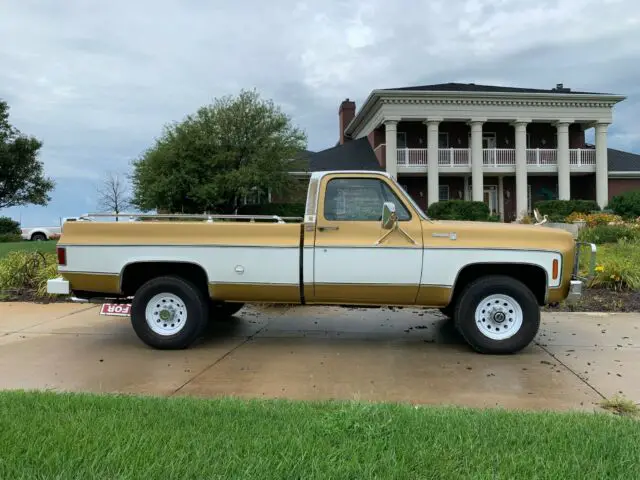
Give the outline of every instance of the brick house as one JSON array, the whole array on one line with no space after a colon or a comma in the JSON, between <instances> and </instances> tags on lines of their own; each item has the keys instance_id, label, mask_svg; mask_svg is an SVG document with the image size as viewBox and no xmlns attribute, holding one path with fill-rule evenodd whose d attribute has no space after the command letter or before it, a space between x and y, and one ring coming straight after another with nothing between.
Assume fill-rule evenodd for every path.
<instances>
[{"instance_id":1,"label":"brick house","mask_svg":"<svg viewBox=\"0 0 640 480\"><path fill-rule=\"evenodd\" d=\"M604 208L612 196L630 189L640 188L640 155L607 148L608 127L613 122L613 106L624 100L625 96L602 93L572 91L561 84L550 90L453 83L444 84L373 90L357 113L355 103L347 99L339 107L339 140L336 146L307 156L308 168L292 173L304 177L308 172L337 169L365 169L385 171L393 175L422 208L440 200L459 199L483 201L505 221L512 221L520 214L531 212L533 203L543 199L594 199ZM585 143L585 130L595 127L595 146Z\"/></svg>"}]
</instances>

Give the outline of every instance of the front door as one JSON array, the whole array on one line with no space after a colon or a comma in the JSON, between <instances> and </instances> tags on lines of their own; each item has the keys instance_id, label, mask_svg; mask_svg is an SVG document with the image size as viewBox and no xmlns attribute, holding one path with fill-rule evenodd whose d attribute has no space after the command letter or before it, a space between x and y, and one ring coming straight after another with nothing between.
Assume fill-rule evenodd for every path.
<instances>
[{"instance_id":1,"label":"front door","mask_svg":"<svg viewBox=\"0 0 640 480\"><path fill-rule=\"evenodd\" d=\"M314 289L312 303L396 304L414 304L419 288L422 270L422 221L403 196L397 185L382 175L335 174L325 176L320 187L315 237L314 260ZM381 244L376 243L389 231L382 228L381 220L384 201L395 203L400 227L408 236L394 230Z\"/></svg>"},{"instance_id":2,"label":"front door","mask_svg":"<svg viewBox=\"0 0 640 480\"><path fill-rule=\"evenodd\" d=\"M488 188L484 188L483 202L489 207L490 214L498 214L498 204L497 191L496 187L492 187Z\"/></svg>"}]
</instances>

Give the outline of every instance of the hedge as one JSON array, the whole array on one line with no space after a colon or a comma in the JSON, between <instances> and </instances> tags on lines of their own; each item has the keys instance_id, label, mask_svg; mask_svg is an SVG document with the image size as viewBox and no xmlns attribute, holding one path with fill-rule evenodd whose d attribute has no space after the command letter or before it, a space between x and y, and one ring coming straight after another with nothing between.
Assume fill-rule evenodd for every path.
<instances>
[{"instance_id":1,"label":"hedge","mask_svg":"<svg viewBox=\"0 0 640 480\"><path fill-rule=\"evenodd\" d=\"M8 217L0 217L0 234L9 234L20 235L21 233L20 226L19 222L15 221Z\"/></svg>"},{"instance_id":2,"label":"hedge","mask_svg":"<svg viewBox=\"0 0 640 480\"><path fill-rule=\"evenodd\" d=\"M624 218L636 218L640 216L640 190L635 190L631 191L628 191L613 197L609 203L608 207L616 214Z\"/></svg>"},{"instance_id":3,"label":"hedge","mask_svg":"<svg viewBox=\"0 0 640 480\"><path fill-rule=\"evenodd\" d=\"M283 217L304 217L305 207L305 203L271 203L269 204L264 204L246 205L239 207L237 213L240 215L277 215Z\"/></svg>"},{"instance_id":4,"label":"hedge","mask_svg":"<svg viewBox=\"0 0 640 480\"><path fill-rule=\"evenodd\" d=\"M12 233L0 233L0 243L10 243L19 242L23 239L22 238L20 234Z\"/></svg>"},{"instance_id":5,"label":"hedge","mask_svg":"<svg viewBox=\"0 0 640 480\"><path fill-rule=\"evenodd\" d=\"M554 221L561 221L573 213L583 213L587 214L596 211L600 211L600 208L596 201L592 200L543 200L535 203L534 207L539 211L541 215L546 215Z\"/></svg>"},{"instance_id":6,"label":"hedge","mask_svg":"<svg viewBox=\"0 0 640 480\"><path fill-rule=\"evenodd\" d=\"M430 218L444 220L484 221L496 221L490 215L489 208L484 202L478 201L452 200L442 201L433 203L428 209L427 214Z\"/></svg>"}]
</instances>

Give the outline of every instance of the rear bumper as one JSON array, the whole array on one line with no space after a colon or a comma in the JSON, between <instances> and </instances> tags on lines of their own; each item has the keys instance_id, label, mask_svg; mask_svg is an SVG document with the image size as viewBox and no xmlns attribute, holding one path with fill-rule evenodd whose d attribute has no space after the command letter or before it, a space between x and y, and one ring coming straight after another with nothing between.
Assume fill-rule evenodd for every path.
<instances>
[{"instance_id":1,"label":"rear bumper","mask_svg":"<svg viewBox=\"0 0 640 480\"><path fill-rule=\"evenodd\" d=\"M68 281L61 277L56 278L48 280L47 283L47 293L51 294L66 295L71 293L69 281Z\"/></svg>"},{"instance_id":2,"label":"rear bumper","mask_svg":"<svg viewBox=\"0 0 640 480\"><path fill-rule=\"evenodd\" d=\"M580 299L582 295L583 289L583 282L580 280L571 280L570 283L569 292L566 301L569 302L574 302Z\"/></svg>"},{"instance_id":3,"label":"rear bumper","mask_svg":"<svg viewBox=\"0 0 640 480\"><path fill-rule=\"evenodd\" d=\"M568 296L567 295L566 301L570 303L579 300L582 296L585 285L589 283L595 274L596 253L597 249L596 245L592 243L582 242L576 242L576 246L572 277L570 281ZM585 276L581 276L579 271L580 267L581 249L587 246L589 255L587 271Z\"/></svg>"}]
</instances>

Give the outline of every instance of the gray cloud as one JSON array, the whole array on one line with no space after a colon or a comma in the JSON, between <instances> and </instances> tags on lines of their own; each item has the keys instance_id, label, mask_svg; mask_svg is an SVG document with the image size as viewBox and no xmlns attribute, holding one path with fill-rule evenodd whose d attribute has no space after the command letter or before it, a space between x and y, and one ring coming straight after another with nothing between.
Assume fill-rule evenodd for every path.
<instances>
[{"instance_id":1,"label":"gray cloud","mask_svg":"<svg viewBox=\"0 0 640 480\"><path fill-rule=\"evenodd\" d=\"M610 142L611 147L640 150L638 110L640 102L640 4L633 0L540 0L534 3L521 0L426 0L397 3L380 0L277 1L237 0L233 2L192 0L86 2L82 0L51 2L23 0L3 3L0 10L0 95L10 103L12 120L19 128L44 140L42 156L47 170L60 181L56 196L72 195L64 188L66 179L75 178L74 188L86 183L83 199L93 194L94 184L106 170L127 170L129 162L150 144L166 122L180 119L217 96L236 93L242 88L255 88L281 105L308 134L310 148L316 150L333 145L337 138L337 107L346 96L361 104L372 89L425 83L463 81L548 88L560 82L575 89L609 91L630 96L616 109Z\"/></svg>"}]
</instances>

